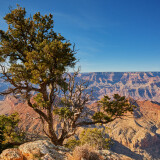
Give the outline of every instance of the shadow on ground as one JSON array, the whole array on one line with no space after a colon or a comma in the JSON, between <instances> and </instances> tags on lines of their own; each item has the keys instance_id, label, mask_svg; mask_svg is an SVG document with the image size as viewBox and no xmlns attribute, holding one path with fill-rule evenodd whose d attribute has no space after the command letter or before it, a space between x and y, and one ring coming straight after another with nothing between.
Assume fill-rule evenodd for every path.
<instances>
[{"instance_id":1,"label":"shadow on ground","mask_svg":"<svg viewBox=\"0 0 160 160\"><path fill-rule=\"evenodd\" d=\"M143 160L144 157L143 156L136 153L132 151L128 148L124 146L117 141L113 140L114 143L112 147L111 148L112 151L116 153L125 155L133 159L138 160Z\"/></svg>"}]
</instances>

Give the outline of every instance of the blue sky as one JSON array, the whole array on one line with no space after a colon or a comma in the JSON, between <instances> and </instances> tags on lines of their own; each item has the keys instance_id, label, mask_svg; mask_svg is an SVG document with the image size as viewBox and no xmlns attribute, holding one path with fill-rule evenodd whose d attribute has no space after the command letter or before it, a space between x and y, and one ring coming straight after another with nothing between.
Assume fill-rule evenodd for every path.
<instances>
[{"instance_id":1,"label":"blue sky","mask_svg":"<svg viewBox=\"0 0 160 160\"><path fill-rule=\"evenodd\" d=\"M26 8L27 13L33 15L34 13L40 11L42 15L52 13L54 16L54 26L55 31L60 33L67 39L76 44L77 56L81 61L76 65L81 67L81 72L99 72L118 71L116 72L125 71L160 71L160 1L158 0L0 0L0 29L6 30L7 26L2 18L9 12L9 6L16 7L16 4Z\"/></svg>"}]
</instances>

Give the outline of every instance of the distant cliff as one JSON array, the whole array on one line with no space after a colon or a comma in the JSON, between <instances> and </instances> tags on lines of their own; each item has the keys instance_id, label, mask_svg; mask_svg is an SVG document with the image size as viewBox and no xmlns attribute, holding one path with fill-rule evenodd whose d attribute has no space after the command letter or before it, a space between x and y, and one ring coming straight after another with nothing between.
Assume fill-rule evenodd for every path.
<instances>
[{"instance_id":1,"label":"distant cliff","mask_svg":"<svg viewBox=\"0 0 160 160\"><path fill-rule=\"evenodd\" d=\"M122 95L129 96L137 100L147 100L160 102L160 72L94 72L90 73L83 73L78 75L77 82L81 79L86 80L89 82L89 90L94 89L94 96L96 100L100 98L104 95L106 94L110 96L111 96L115 93L118 93Z\"/></svg>"},{"instance_id":2,"label":"distant cliff","mask_svg":"<svg viewBox=\"0 0 160 160\"><path fill-rule=\"evenodd\" d=\"M115 93L118 93L122 95L129 96L137 100L147 100L160 102L160 72L93 72L89 73L83 73L79 74L76 80L78 81L83 80L84 80L88 81L89 85L88 90L94 89L93 95L95 100L101 99L100 98L104 95L108 94L107 95L111 96ZM3 82L0 78L0 91L2 91L8 88L9 84ZM0 100L3 100L4 97L0 96Z\"/></svg>"}]
</instances>

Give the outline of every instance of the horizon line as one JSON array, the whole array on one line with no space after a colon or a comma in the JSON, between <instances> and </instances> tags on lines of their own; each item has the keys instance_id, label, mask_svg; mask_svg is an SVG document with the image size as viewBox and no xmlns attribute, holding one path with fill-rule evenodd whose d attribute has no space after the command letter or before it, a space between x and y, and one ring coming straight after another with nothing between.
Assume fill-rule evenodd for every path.
<instances>
[{"instance_id":1,"label":"horizon line","mask_svg":"<svg viewBox=\"0 0 160 160\"><path fill-rule=\"evenodd\" d=\"M79 73L107 73L105 72L112 73L150 73L148 72L156 73L160 73L160 71L89 71L87 72L83 71ZM72 73L72 72L71 71L71 73Z\"/></svg>"}]
</instances>

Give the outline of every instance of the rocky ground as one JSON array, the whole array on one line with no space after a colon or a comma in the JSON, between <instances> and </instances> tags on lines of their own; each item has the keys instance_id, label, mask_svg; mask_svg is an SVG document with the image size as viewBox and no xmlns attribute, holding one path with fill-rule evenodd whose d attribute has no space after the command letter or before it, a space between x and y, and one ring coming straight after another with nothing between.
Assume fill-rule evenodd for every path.
<instances>
[{"instance_id":1,"label":"rocky ground","mask_svg":"<svg viewBox=\"0 0 160 160\"><path fill-rule=\"evenodd\" d=\"M7 149L2 152L0 156L0 160L69 160L70 155L72 155L72 152L69 150L63 147L54 145L50 142L46 140L37 140L39 141L30 142L20 145L19 147L15 149L16 148ZM97 150L96 152L101 155L101 159L104 160L132 160L132 159L122 154L118 154L108 150ZM84 160L82 155L82 157L81 160L83 159Z\"/></svg>"}]
</instances>

